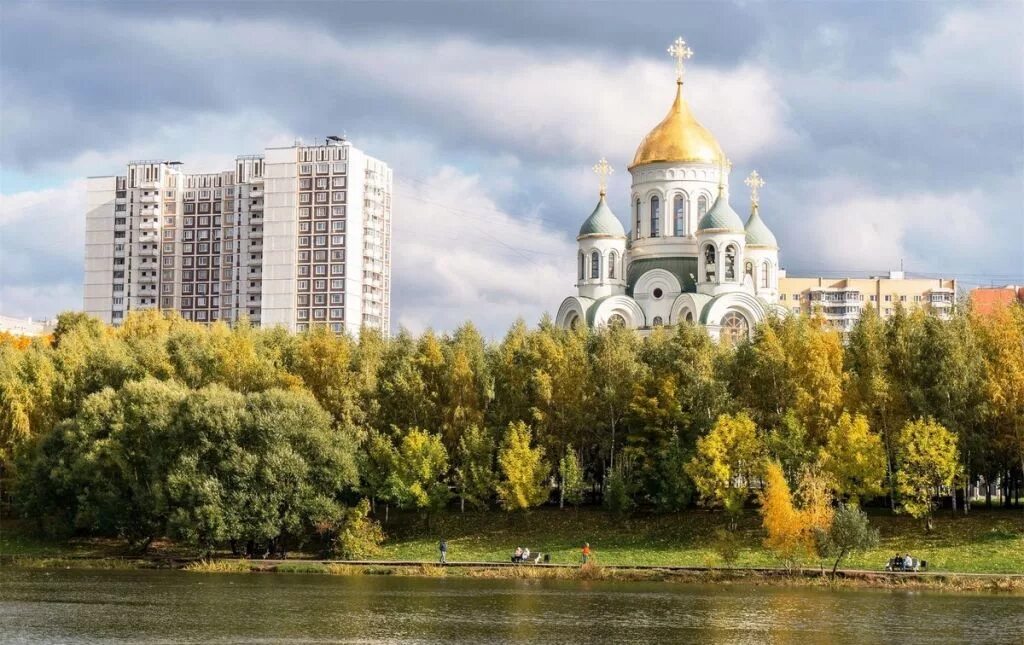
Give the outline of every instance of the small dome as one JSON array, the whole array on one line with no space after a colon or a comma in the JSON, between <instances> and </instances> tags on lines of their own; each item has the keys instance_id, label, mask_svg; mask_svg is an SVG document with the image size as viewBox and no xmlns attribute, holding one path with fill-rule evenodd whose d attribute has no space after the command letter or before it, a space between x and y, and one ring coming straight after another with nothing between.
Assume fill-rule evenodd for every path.
<instances>
[{"instance_id":1,"label":"small dome","mask_svg":"<svg viewBox=\"0 0 1024 645\"><path fill-rule=\"evenodd\" d=\"M777 240L774 235L759 216L758 208L755 204L745 227L746 233L746 246L753 246L773 248L778 248Z\"/></svg>"},{"instance_id":2,"label":"small dome","mask_svg":"<svg viewBox=\"0 0 1024 645\"><path fill-rule=\"evenodd\" d=\"M598 204L592 213L585 221L581 227L577 239L589 236L603 236L625 238L625 228L607 205L604 195L602 194Z\"/></svg>"},{"instance_id":3,"label":"small dome","mask_svg":"<svg viewBox=\"0 0 1024 645\"><path fill-rule=\"evenodd\" d=\"M744 232L744 226L742 220L738 214L733 210L724 194L720 189L718 197L710 210L703 216L699 222L697 231L720 230L724 230L730 232L740 233Z\"/></svg>"},{"instance_id":4,"label":"small dome","mask_svg":"<svg viewBox=\"0 0 1024 645\"><path fill-rule=\"evenodd\" d=\"M701 163L718 164L723 157L722 150L713 135L696 120L682 96L682 83L678 82L675 100L666 116L643 140L637 150L630 168L645 164L660 162Z\"/></svg>"}]
</instances>

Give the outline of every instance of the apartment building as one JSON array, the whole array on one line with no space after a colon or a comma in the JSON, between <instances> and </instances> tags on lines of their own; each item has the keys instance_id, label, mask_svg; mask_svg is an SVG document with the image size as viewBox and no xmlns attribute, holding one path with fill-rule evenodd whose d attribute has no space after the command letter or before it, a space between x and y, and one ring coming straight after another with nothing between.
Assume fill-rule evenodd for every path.
<instances>
[{"instance_id":1,"label":"apartment building","mask_svg":"<svg viewBox=\"0 0 1024 645\"><path fill-rule=\"evenodd\" d=\"M794 313L810 313L818 311L837 329L849 331L860 316L865 306L873 306L882 318L890 317L898 305L906 308L923 307L942 318L951 314L954 303L957 284L955 279L941 279L907 278L902 271L890 271L888 276L864 278L789 277L780 270L779 285L779 304Z\"/></svg>"},{"instance_id":2,"label":"apartment building","mask_svg":"<svg viewBox=\"0 0 1024 645\"><path fill-rule=\"evenodd\" d=\"M316 324L328 325L333 331L355 333L365 325L387 333L390 327L391 171L386 163L370 157L340 137L330 137L322 143L266 149L263 155L237 156L233 169L213 173L187 174L181 163L155 160L129 162L124 176L88 178L84 291L84 310L116 326L132 311L155 308L179 311L185 319L205 323L220 321L234 323L244 317L261 326L282 326L292 331L303 331Z\"/></svg>"}]
</instances>

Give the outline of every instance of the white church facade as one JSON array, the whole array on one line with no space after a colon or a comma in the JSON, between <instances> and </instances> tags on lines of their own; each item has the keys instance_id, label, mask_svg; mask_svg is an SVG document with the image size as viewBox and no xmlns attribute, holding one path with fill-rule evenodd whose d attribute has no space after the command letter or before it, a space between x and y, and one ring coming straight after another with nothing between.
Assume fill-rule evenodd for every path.
<instances>
[{"instance_id":1,"label":"white church facade","mask_svg":"<svg viewBox=\"0 0 1024 645\"><path fill-rule=\"evenodd\" d=\"M601 178L600 202L578 231L577 294L563 300L555 322L566 328L585 323L592 327L616 324L643 331L664 325L687 323L703 325L712 337L733 340L749 335L754 326L774 312L783 315L789 310L778 305L779 262L777 241L758 213L758 189L764 184L755 171L746 181L751 190L751 211L745 222L729 204L729 163L714 136L695 119L683 95L683 63L692 53L681 38L668 50L677 60L676 97L666 117L642 140L628 169L631 175L629 234L605 201L606 179L611 170L604 158L594 169Z\"/></svg>"}]
</instances>

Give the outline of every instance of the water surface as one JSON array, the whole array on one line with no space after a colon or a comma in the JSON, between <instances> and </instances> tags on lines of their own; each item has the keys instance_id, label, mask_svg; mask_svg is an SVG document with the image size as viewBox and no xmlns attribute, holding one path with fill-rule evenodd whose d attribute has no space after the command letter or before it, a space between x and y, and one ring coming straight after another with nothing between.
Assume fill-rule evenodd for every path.
<instances>
[{"instance_id":1,"label":"water surface","mask_svg":"<svg viewBox=\"0 0 1024 645\"><path fill-rule=\"evenodd\" d=\"M383 576L332 576L289 574L205 574L170 571L25 570L8 568L0 570L0 641L7 643L142 643L333 642L502 643L506 642L555 643L593 642L612 643L858 643L1024 643L1024 597L865 590L832 591L817 589L662 583L488 580Z\"/></svg>"}]
</instances>

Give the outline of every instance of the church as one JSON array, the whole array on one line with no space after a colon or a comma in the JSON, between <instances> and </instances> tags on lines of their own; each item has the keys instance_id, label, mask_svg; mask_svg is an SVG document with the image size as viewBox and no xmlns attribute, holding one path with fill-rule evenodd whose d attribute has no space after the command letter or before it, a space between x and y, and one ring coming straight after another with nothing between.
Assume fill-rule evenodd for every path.
<instances>
[{"instance_id":1,"label":"church","mask_svg":"<svg viewBox=\"0 0 1024 645\"><path fill-rule=\"evenodd\" d=\"M600 179L600 201L578 231L577 294L563 300L555 321L561 326L617 324L644 332L659 326L687 323L703 325L711 336L729 343L749 336L755 325L774 313L785 316L787 309L779 305L779 267L777 239L759 215L758 190L764 183L755 170L745 182L751 189L751 209L746 221L729 205L729 164L716 138L695 119L684 95L684 61L693 54L680 37L667 51L676 59L676 95L667 115L641 142L628 169L631 175L630 216L631 232L627 232L606 201L606 178L613 171L604 158L594 168Z\"/></svg>"}]
</instances>

